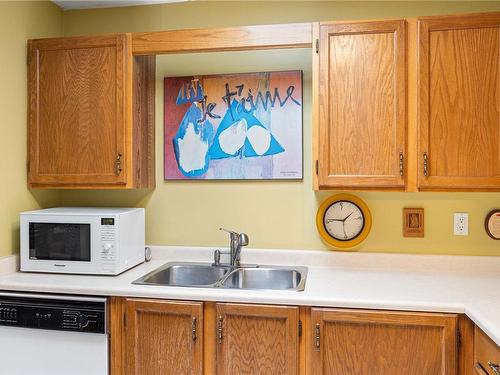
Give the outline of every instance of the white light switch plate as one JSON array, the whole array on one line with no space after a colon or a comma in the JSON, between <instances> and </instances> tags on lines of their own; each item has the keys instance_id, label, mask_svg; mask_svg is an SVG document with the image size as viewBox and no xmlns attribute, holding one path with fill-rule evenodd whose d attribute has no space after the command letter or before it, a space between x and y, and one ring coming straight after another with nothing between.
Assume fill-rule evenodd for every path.
<instances>
[{"instance_id":1,"label":"white light switch plate","mask_svg":"<svg viewBox=\"0 0 500 375\"><path fill-rule=\"evenodd\" d=\"M454 213L454 235L468 236L468 213Z\"/></svg>"}]
</instances>

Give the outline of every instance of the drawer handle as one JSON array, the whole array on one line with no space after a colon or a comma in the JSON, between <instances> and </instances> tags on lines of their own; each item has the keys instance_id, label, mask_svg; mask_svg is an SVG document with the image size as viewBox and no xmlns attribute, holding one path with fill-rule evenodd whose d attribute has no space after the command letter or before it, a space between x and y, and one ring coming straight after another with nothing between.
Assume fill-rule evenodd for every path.
<instances>
[{"instance_id":1,"label":"drawer handle","mask_svg":"<svg viewBox=\"0 0 500 375\"><path fill-rule=\"evenodd\" d=\"M488 375L488 374L481 365L482 364L476 363L475 362L474 367L475 369L478 374L483 375Z\"/></svg>"},{"instance_id":2,"label":"drawer handle","mask_svg":"<svg viewBox=\"0 0 500 375\"><path fill-rule=\"evenodd\" d=\"M491 362L487 362L488 365L491 369L495 375L500 375L500 364L496 364Z\"/></svg>"}]
</instances>

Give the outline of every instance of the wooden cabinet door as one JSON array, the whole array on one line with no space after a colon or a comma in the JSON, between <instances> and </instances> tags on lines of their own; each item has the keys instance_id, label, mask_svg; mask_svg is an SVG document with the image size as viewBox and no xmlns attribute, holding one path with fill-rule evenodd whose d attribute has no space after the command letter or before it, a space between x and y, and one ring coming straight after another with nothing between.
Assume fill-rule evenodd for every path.
<instances>
[{"instance_id":1,"label":"wooden cabinet door","mask_svg":"<svg viewBox=\"0 0 500 375\"><path fill-rule=\"evenodd\" d=\"M452 189L465 190L500 190L500 108L499 104L500 92L500 13L487 14L425 18L419 20L418 66L419 65L418 83L419 149L418 182L420 190L448 190Z\"/></svg>"},{"instance_id":2,"label":"wooden cabinet door","mask_svg":"<svg viewBox=\"0 0 500 375\"><path fill-rule=\"evenodd\" d=\"M152 374L192 375L203 374L203 302L181 302L138 299L127 299L125 303L126 318L125 329L125 365L126 373L139 375Z\"/></svg>"},{"instance_id":3,"label":"wooden cabinet door","mask_svg":"<svg viewBox=\"0 0 500 375\"><path fill-rule=\"evenodd\" d=\"M217 345L216 358L217 374L223 375L242 374L258 374L289 375L298 373L299 345L298 329L299 315L299 308L286 306L272 306L218 303L216 307L217 317Z\"/></svg>"},{"instance_id":4,"label":"wooden cabinet door","mask_svg":"<svg viewBox=\"0 0 500 375\"><path fill-rule=\"evenodd\" d=\"M457 370L457 316L452 314L414 313L379 311L313 308L311 312L311 326L312 344L310 348L309 362L311 374L348 375L370 375L374 374L395 375L407 374L430 375L455 375Z\"/></svg>"},{"instance_id":5,"label":"wooden cabinet door","mask_svg":"<svg viewBox=\"0 0 500 375\"><path fill-rule=\"evenodd\" d=\"M62 38L29 41L29 167L28 178L31 186L44 185L78 185L83 184L118 185L126 183L129 159L127 147L127 132L131 127L131 49L130 35L122 34L114 36Z\"/></svg>"},{"instance_id":6,"label":"wooden cabinet door","mask_svg":"<svg viewBox=\"0 0 500 375\"><path fill-rule=\"evenodd\" d=\"M479 327L475 326L474 331L474 367L479 375L497 375L500 371L500 347L487 336Z\"/></svg>"},{"instance_id":7,"label":"wooden cabinet door","mask_svg":"<svg viewBox=\"0 0 500 375\"><path fill-rule=\"evenodd\" d=\"M389 189L405 189L406 122L406 24L404 20L345 23L330 23L320 24L319 37L319 85L317 95L319 95L318 130L315 134L317 151L317 184L319 189L337 188L354 189L372 188Z\"/></svg>"}]
</instances>

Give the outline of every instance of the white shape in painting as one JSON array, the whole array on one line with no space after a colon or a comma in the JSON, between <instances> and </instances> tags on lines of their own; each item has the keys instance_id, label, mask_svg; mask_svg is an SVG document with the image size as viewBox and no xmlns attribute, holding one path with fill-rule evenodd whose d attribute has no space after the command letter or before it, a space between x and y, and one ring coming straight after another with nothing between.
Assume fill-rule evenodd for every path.
<instances>
[{"instance_id":1,"label":"white shape in painting","mask_svg":"<svg viewBox=\"0 0 500 375\"><path fill-rule=\"evenodd\" d=\"M189 173L192 171L202 169L205 167L205 160L208 150L208 143L203 141L200 136L195 132L193 123L190 122L187 127L184 137L178 139L179 157L179 163L183 170Z\"/></svg>"},{"instance_id":2,"label":"white shape in painting","mask_svg":"<svg viewBox=\"0 0 500 375\"><path fill-rule=\"evenodd\" d=\"M247 129L247 123L245 119L242 119L234 125L230 126L220 133L219 138L219 142L222 152L223 150L226 154L233 155L239 150L243 147L245 141Z\"/></svg>"},{"instance_id":3,"label":"white shape in painting","mask_svg":"<svg viewBox=\"0 0 500 375\"><path fill-rule=\"evenodd\" d=\"M249 129L247 133L247 137L249 141L257 155L261 156L267 152L270 146L271 142L271 137L270 132L266 129L260 126L254 126Z\"/></svg>"}]
</instances>

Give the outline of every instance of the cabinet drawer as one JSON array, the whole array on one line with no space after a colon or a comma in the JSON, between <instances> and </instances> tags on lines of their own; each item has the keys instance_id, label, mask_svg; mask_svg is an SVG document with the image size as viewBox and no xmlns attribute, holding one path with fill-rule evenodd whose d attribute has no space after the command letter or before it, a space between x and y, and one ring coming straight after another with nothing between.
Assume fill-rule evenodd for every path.
<instances>
[{"instance_id":1,"label":"cabinet drawer","mask_svg":"<svg viewBox=\"0 0 500 375\"><path fill-rule=\"evenodd\" d=\"M475 339L474 359L476 371L482 375L496 375L500 374L500 353L500 347L495 344L483 331L476 326L474 335Z\"/></svg>"}]
</instances>

